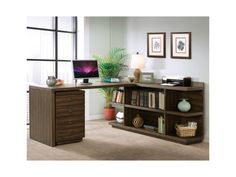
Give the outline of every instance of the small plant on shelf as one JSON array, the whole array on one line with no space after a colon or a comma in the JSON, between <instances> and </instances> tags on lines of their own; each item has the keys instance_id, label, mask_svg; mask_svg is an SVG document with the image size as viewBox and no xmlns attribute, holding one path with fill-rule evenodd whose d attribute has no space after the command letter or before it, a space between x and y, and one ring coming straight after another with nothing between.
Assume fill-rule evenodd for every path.
<instances>
[{"instance_id":1,"label":"small plant on shelf","mask_svg":"<svg viewBox=\"0 0 236 177\"><path fill-rule=\"evenodd\" d=\"M103 82L109 81L112 78L118 78L121 71L128 69L128 66L124 64L128 56L124 48L111 48L107 56L93 55L93 58L98 61L99 72L100 78L101 78ZM100 88L99 91L104 97L106 101L106 104L104 110L108 110L112 115L110 117L106 117L108 116L105 112L107 111L104 111L104 115L105 119L109 120L114 118L114 108L112 108L111 102L114 88Z\"/></svg>"}]
</instances>

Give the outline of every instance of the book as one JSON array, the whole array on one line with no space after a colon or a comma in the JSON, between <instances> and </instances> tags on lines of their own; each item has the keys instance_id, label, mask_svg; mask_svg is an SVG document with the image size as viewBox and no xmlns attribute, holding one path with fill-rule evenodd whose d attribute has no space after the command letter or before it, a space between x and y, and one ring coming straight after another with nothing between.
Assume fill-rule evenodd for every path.
<instances>
[{"instance_id":1,"label":"book","mask_svg":"<svg viewBox=\"0 0 236 177\"><path fill-rule=\"evenodd\" d=\"M155 92L148 92L148 107L151 108L155 108L155 103L156 105L155 100Z\"/></svg>"},{"instance_id":2,"label":"book","mask_svg":"<svg viewBox=\"0 0 236 177\"><path fill-rule=\"evenodd\" d=\"M122 98L121 103L124 104L124 100L125 96L124 98L124 92L122 92Z\"/></svg>"},{"instance_id":3,"label":"book","mask_svg":"<svg viewBox=\"0 0 236 177\"><path fill-rule=\"evenodd\" d=\"M144 91L140 91L140 104L139 105L143 107L144 105Z\"/></svg>"},{"instance_id":4,"label":"book","mask_svg":"<svg viewBox=\"0 0 236 177\"><path fill-rule=\"evenodd\" d=\"M148 130L157 131L157 127L151 125L147 125L145 124L143 125L144 129Z\"/></svg>"},{"instance_id":5,"label":"book","mask_svg":"<svg viewBox=\"0 0 236 177\"><path fill-rule=\"evenodd\" d=\"M159 116L158 119L158 133L165 134L165 118L164 120L163 116Z\"/></svg>"},{"instance_id":6,"label":"book","mask_svg":"<svg viewBox=\"0 0 236 177\"><path fill-rule=\"evenodd\" d=\"M159 92L159 109L160 109L164 110L165 108L165 97L164 92Z\"/></svg>"},{"instance_id":7,"label":"book","mask_svg":"<svg viewBox=\"0 0 236 177\"><path fill-rule=\"evenodd\" d=\"M137 95L138 91L136 90L132 90L131 97L131 105L135 105L136 107L137 103Z\"/></svg>"},{"instance_id":8,"label":"book","mask_svg":"<svg viewBox=\"0 0 236 177\"><path fill-rule=\"evenodd\" d=\"M159 92L156 92L155 95L155 108L157 108L158 110L159 106Z\"/></svg>"},{"instance_id":9,"label":"book","mask_svg":"<svg viewBox=\"0 0 236 177\"><path fill-rule=\"evenodd\" d=\"M118 90L117 92L116 101L117 103L121 103L122 101L123 94L123 90Z\"/></svg>"},{"instance_id":10,"label":"book","mask_svg":"<svg viewBox=\"0 0 236 177\"><path fill-rule=\"evenodd\" d=\"M136 106L140 106L140 93L141 92L137 91L136 100Z\"/></svg>"},{"instance_id":11,"label":"book","mask_svg":"<svg viewBox=\"0 0 236 177\"><path fill-rule=\"evenodd\" d=\"M112 102L116 102L117 90L114 90L113 93L112 98Z\"/></svg>"},{"instance_id":12,"label":"book","mask_svg":"<svg viewBox=\"0 0 236 177\"><path fill-rule=\"evenodd\" d=\"M148 92L148 107L150 108L152 105L152 101L151 94L152 93Z\"/></svg>"},{"instance_id":13,"label":"book","mask_svg":"<svg viewBox=\"0 0 236 177\"><path fill-rule=\"evenodd\" d=\"M116 102L117 104L119 101L120 93L121 92L117 91Z\"/></svg>"},{"instance_id":14,"label":"book","mask_svg":"<svg viewBox=\"0 0 236 177\"><path fill-rule=\"evenodd\" d=\"M148 107L148 92L146 91L144 91L144 107Z\"/></svg>"}]
</instances>

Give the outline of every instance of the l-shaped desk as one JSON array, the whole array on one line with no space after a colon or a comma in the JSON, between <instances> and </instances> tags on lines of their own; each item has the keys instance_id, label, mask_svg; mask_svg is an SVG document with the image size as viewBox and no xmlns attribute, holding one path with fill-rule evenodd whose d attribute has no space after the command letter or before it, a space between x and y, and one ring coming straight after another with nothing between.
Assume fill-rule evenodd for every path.
<instances>
[{"instance_id":1,"label":"l-shaped desk","mask_svg":"<svg viewBox=\"0 0 236 177\"><path fill-rule=\"evenodd\" d=\"M33 85L29 86L30 118L30 138L32 139L51 146L81 141L85 135L85 98L84 89L94 89L108 87L124 87L125 92L124 117L125 117L124 126L117 123L110 123L114 127L119 128L159 138L184 144L190 144L200 142L202 141L204 133L203 119L204 115L204 83L200 82L193 82L191 87L185 87L177 86L173 87L169 86L164 86L159 83L152 84L116 83L99 83L101 82L90 85L67 85L65 84L61 86L49 87L46 85ZM157 95L160 93L164 93L164 102L166 102L164 108L157 107L153 108L148 106L134 105L131 102L134 90L145 93L153 92ZM165 134L161 134L143 129L139 129L132 126L132 118L138 113L143 114L144 119L149 123L156 127L158 126L157 119L161 114L165 119ZM176 135L175 124L185 124L189 121L197 122L197 129L196 134L192 137L180 137ZM180 98L188 98L191 103L191 110L188 112L181 112L176 108Z\"/></svg>"}]
</instances>

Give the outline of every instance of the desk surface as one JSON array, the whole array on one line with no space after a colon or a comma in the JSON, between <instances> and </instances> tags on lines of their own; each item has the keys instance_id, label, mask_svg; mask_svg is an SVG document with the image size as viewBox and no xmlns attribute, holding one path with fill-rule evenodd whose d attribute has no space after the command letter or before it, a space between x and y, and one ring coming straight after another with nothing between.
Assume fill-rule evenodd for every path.
<instances>
[{"instance_id":1,"label":"desk surface","mask_svg":"<svg viewBox=\"0 0 236 177\"><path fill-rule=\"evenodd\" d=\"M164 86L159 83L151 84L132 83L127 82L119 83L108 83L96 82L90 85L81 85L77 83L78 84L64 84L60 86L56 86L50 87L46 85L31 85L28 87L32 88L36 87L39 89L45 89L53 91L58 91L69 90L76 89L74 90L81 89L94 89L108 87L128 87L137 86L151 88L164 89L173 90L188 91L199 90L203 90L204 88L204 83L200 82L193 82L191 87L175 86Z\"/></svg>"},{"instance_id":2,"label":"desk surface","mask_svg":"<svg viewBox=\"0 0 236 177\"><path fill-rule=\"evenodd\" d=\"M90 85L80 85L79 83L75 84L64 84L60 86L56 86L50 87L46 85L30 85L29 87L33 88L36 87L38 88L51 90L56 91L61 90L59 91L63 90L80 89L92 89L108 87L124 87L135 86L136 84L126 82L122 83L106 83L96 82Z\"/></svg>"}]
</instances>

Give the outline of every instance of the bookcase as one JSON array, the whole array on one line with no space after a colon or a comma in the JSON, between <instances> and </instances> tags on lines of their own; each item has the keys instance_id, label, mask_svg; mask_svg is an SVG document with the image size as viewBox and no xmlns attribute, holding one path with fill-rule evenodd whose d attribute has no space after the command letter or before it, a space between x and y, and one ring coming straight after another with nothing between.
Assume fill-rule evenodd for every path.
<instances>
[{"instance_id":1,"label":"bookcase","mask_svg":"<svg viewBox=\"0 0 236 177\"><path fill-rule=\"evenodd\" d=\"M204 84L200 82L194 82L191 87L171 86L163 86L160 84L137 84L131 87L124 87L124 123L122 124L115 122L109 122L113 127L159 138L183 144L189 144L198 143L203 140L204 130ZM176 135L176 131L175 126L181 124L188 124L188 122L197 122L197 128L195 136L189 137L180 137ZM187 112L180 112L177 107L178 104L181 98L187 98L191 105L191 109ZM132 122L138 113L144 121L143 127L139 128L134 127ZM158 118L163 118L164 122L163 127L164 132L160 133L159 128L160 130L160 121L158 121Z\"/></svg>"}]
</instances>

